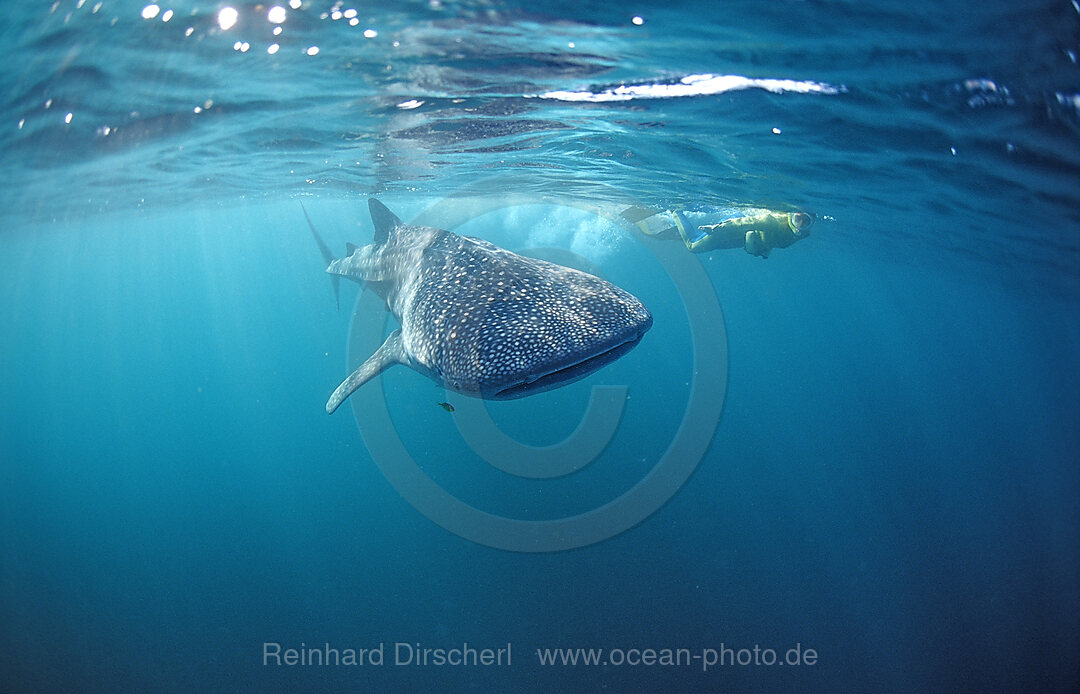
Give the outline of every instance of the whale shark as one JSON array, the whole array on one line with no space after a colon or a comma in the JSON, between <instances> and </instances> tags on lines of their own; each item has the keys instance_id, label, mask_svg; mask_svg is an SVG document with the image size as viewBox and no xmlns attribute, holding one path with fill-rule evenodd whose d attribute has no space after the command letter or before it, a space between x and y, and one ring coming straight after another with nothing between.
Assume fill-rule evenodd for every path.
<instances>
[{"instance_id":1,"label":"whale shark","mask_svg":"<svg viewBox=\"0 0 1080 694\"><path fill-rule=\"evenodd\" d=\"M652 315L640 300L628 292L592 274L511 252L484 240L432 227L407 225L375 198L369 198L369 209L375 232L374 243L360 247L347 243L347 256L336 258L319 235L305 209L304 214L334 281L335 297L339 277L353 280L380 296L399 324L382 345L337 387L326 404L327 413L333 413L353 392L394 364L403 364L460 394L491 400L509 400L543 392L575 382L628 353L652 326Z\"/></svg>"}]
</instances>

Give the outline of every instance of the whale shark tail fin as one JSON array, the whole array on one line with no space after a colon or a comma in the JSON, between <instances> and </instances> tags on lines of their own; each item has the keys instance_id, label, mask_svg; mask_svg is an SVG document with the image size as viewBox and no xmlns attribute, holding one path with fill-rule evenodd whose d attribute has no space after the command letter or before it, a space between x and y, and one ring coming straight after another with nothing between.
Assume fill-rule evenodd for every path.
<instances>
[{"instance_id":1,"label":"whale shark tail fin","mask_svg":"<svg viewBox=\"0 0 1080 694\"><path fill-rule=\"evenodd\" d=\"M374 198L369 198L369 208L375 232L374 240L376 244L383 244L387 242L390 232L400 226L404 226L403 222L383 204Z\"/></svg>"},{"instance_id":2,"label":"whale shark tail fin","mask_svg":"<svg viewBox=\"0 0 1080 694\"><path fill-rule=\"evenodd\" d=\"M307 223L318 246L323 256L326 265L329 266L336 258L318 233L301 201L301 207ZM340 297L339 293L340 283L340 277L334 274L331 279L334 294L337 308L340 309Z\"/></svg>"}]
</instances>

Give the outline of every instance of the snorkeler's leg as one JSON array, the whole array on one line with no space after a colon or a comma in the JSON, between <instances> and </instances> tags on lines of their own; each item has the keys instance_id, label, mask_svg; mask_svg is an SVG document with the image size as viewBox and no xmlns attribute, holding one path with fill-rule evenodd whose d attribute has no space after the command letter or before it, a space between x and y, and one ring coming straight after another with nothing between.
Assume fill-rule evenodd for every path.
<instances>
[{"instance_id":1,"label":"snorkeler's leg","mask_svg":"<svg viewBox=\"0 0 1080 694\"><path fill-rule=\"evenodd\" d=\"M677 226L679 235L689 251L694 252L694 243L703 239L708 234L698 234L693 238L690 237L688 231L690 228L688 224L681 224Z\"/></svg>"}]
</instances>

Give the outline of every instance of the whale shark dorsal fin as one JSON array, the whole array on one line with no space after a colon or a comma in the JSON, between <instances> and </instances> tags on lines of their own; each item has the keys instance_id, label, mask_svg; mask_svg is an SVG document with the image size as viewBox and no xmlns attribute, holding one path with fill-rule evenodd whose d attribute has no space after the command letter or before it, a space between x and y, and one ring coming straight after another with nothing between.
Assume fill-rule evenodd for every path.
<instances>
[{"instance_id":1,"label":"whale shark dorsal fin","mask_svg":"<svg viewBox=\"0 0 1080 694\"><path fill-rule=\"evenodd\" d=\"M349 242L346 242L346 255L351 256L358 248L358 246Z\"/></svg>"},{"instance_id":2,"label":"whale shark dorsal fin","mask_svg":"<svg viewBox=\"0 0 1080 694\"><path fill-rule=\"evenodd\" d=\"M402 221L395 215L384 205L375 198L369 198L369 209L375 231L374 240L376 244L383 244L388 240L390 232L397 227L404 225Z\"/></svg>"}]
</instances>

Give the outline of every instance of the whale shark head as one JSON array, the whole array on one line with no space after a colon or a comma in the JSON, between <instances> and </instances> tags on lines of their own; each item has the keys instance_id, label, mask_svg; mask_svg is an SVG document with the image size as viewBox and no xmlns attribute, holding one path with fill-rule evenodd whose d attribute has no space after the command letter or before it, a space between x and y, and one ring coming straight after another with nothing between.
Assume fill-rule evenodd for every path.
<instances>
[{"instance_id":1,"label":"whale shark head","mask_svg":"<svg viewBox=\"0 0 1080 694\"><path fill-rule=\"evenodd\" d=\"M403 363L461 394L497 400L514 399L560 387L591 374L631 350L653 324L651 314L637 298L599 277L574 269L517 254L481 240L439 229L405 224L376 199L368 201L375 229L374 243L360 248L351 247L347 258L329 260L327 272L360 281L381 295L401 325L377 351L338 388L326 406L331 413L351 392L392 364Z\"/></svg>"}]
</instances>

